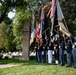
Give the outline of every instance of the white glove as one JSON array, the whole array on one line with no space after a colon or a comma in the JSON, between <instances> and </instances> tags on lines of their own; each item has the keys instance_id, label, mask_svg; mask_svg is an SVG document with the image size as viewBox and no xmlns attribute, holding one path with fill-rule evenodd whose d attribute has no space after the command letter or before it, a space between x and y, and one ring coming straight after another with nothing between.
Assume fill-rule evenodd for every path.
<instances>
[{"instance_id":1,"label":"white glove","mask_svg":"<svg viewBox=\"0 0 76 75\"><path fill-rule=\"evenodd\" d=\"M35 46L34 48L36 49L38 47Z\"/></svg>"},{"instance_id":2,"label":"white glove","mask_svg":"<svg viewBox=\"0 0 76 75\"><path fill-rule=\"evenodd\" d=\"M74 48L74 45L71 47Z\"/></svg>"},{"instance_id":3,"label":"white glove","mask_svg":"<svg viewBox=\"0 0 76 75\"><path fill-rule=\"evenodd\" d=\"M48 45L51 46L51 44Z\"/></svg>"},{"instance_id":4,"label":"white glove","mask_svg":"<svg viewBox=\"0 0 76 75\"><path fill-rule=\"evenodd\" d=\"M39 47L38 48L39 50Z\"/></svg>"},{"instance_id":5,"label":"white glove","mask_svg":"<svg viewBox=\"0 0 76 75\"><path fill-rule=\"evenodd\" d=\"M53 48L56 49L56 47Z\"/></svg>"},{"instance_id":6,"label":"white glove","mask_svg":"<svg viewBox=\"0 0 76 75\"><path fill-rule=\"evenodd\" d=\"M49 49L49 47L46 48Z\"/></svg>"},{"instance_id":7,"label":"white glove","mask_svg":"<svg viewBox=\"0 0 76 75\"><path fill-rule=\"evenodd\" d=\"M47 39L47 36L44 38Z\"/></svg>"},{"instance_id":8,"label":"white glove","mask_svg":"<svg viewBox=\"0 0 76 75\"><path fill-rule=\"evenodd\" d=\"M59 48L61 47L60 45Z\"/></svg>"},{"instance_id":9,"label":"white glove","mask_svg":"<svg viewBox=\"0 0 76 75\"><path fill-rule=\"evenodd\" d=\"M65 49L67 49L67 46L65 46Z\"/></svg>"},{"instance_id":10,"label":"white glove","mask_svg":"<svg viewBox=\"0 0 76 75\"><path fill-rule=\"evenodd\" d=\"M45 49L45 47L42 48Z\"/></svg>"}]
</instances>

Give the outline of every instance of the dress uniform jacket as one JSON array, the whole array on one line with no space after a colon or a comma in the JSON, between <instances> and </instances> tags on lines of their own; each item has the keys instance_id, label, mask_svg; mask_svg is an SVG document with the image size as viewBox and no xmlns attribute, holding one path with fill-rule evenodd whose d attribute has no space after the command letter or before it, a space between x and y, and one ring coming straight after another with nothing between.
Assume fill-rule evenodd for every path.
<instances>
[{"instance_id":1,"label":"dress uniform jacket","mask_svg":"<svg viewBox=\"0 0 76 75\"><path fill-rule=\"evenodd\" d=\"M70 38L66 39L66 54L67 58L66 56L67 60L67 67L70 66L71 66L71 58L72 46L70 39L68 39Z\"/></svg>"},{"instance_id":2,"label":"dress uniform jacket","mask_svg":"<svg viewBox=\"0 0 76 75\"><path fill-rule=\"evenodd\" d=\"M54 52L55 60L59 60L59 49L58 40L55 40L54 43Z\"/></svg>"}]
</instances>

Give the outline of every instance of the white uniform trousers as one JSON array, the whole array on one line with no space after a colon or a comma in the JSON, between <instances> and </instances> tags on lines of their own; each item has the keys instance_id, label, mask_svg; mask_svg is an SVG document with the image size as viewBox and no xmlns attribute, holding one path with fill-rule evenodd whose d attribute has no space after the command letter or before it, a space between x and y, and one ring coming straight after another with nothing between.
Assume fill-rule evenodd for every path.
<instances>
[{"instance_id":1,"label":"white uniform trousers","mask_svg":"<svg viewBox=\"0 0 76 75\"><path fill-rule=\"evenodd\" d=\"M52 64L52 53L53 51L52 50L48 50L48 63L51 64Z\"/></svg>"}]
</instances>

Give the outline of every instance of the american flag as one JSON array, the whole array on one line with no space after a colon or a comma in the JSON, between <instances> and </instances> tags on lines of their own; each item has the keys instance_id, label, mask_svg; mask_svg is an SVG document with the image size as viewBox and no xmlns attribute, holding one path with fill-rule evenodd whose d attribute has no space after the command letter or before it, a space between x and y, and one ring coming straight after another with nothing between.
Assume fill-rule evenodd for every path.
<instances>
[{"instance_id":1,"label":"american flag","mask_svg":"<svg viewBox=\"0 0 76 75\"><path fill-rule=\"evenodd\" d=\"M42 6L39 11L38 18L38 24L36 32L36 42L41 44L42 42L42 26L43 28L42 24L43 26L44 14L44 10L41 8L44 6Z\"/></svg>"},{"instance_id":2,"label":"american flag","mask_svg":"<svg viewBox=\"0 0 76 75\"><path fill-rule=\"evenodd\" d=\"M38 24L38 26L36 32L36 42L39 43L40 43L40 27L41 21L39 19Z\"/></svg>"}]
</instances>

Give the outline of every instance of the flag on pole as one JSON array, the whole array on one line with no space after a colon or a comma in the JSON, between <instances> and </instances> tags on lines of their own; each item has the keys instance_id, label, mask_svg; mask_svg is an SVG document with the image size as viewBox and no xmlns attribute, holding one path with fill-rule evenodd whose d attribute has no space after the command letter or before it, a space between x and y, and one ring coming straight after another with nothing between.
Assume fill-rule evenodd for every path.
<instances>
[{"instance_id":1,"label":"flag on pole","mask_svg":"<svg viewBox=\"0 0 76 75\"><path fill-rule=\"evenodd\" d=\"M70 37L71 35L69 31L67 30L62 22L59 22L59 26L60 26L59 30L67 36Z\"/></svg>"},{"instance_id":2,"label":"flag on pole","mask_svg":"<svg viewBox=\"0 0 76 75\"><path fill-rule=\"evenodd\" d=\"M41 21L39 19L38 24L38 26L36 30L36 42L39 43L40 43L40 25Z\"/></svg>"},{"instance_id":3,"label":"flag on pole","mask_svg":"<svg viewBox=\"0 0 76 75\"><path fill-rule=\"evenodd\" d=\"M44 11L45 10L41 9L41 20L40 31L40 36L42 42L42 35L44 22ZM42 7L43 7L43 6L42 5Z\"/></svg>"},{"instance_id":4,"label":"flag on pole","mask_svg":"<svg viewBox=\"0 0 76 75\"><path fill-rule=\"evenodd\" d=\"M38 22L38 26L36 32L36 42L40 44L41 46L42 42L42 36L44 25L44 13L43 6L42 6L39 11L39 12L38 16L39 14Z\"/></svg>"},{"instance_id":5,"label":"flag on pole","mask_svg":"<svg viewBox=\"0 0 76 75\"><path fill-rule=\"evenodd\" d=\"M41 21L42 16L44 16L42 15L43 12L42 12L42 6L39 8L39 11L38 11L38 21L37 22L38 22L38 25L36 30L36 42L39 43L41 42L41 34L42 34L42 30L41 29L42 29L41 23L43 22ZM42 12L42 13L41 12ZM42 15L42 16L41 15Z\"/></svg>"},{"instance_id":6,"label":"flag on pole","mask_svg":"<svg viewBox=\"0 0 76 75\"><path fill-rule=\"evenodd\" d=\"M59 30L64 34L69 37L71 36L70 32L67 30L63 22L61 21L64 19L64 15L63 14L58 0L56 0L57 12L58 18Z\"/></svg>"},{"instance_id":7,"label":"flag on pole","mask_svg":"<svg viewBox=\"0 0 76 75\"><path fill-rule=\"evenodd\" d=\"M53 30L52 28L53 36L55 36L58 32L58 18L57 20L58 17L57 12L57 8L56 6L55 11L54 18L52 22L54 23L52 23L53 25Z\"/></svg>"},{"instance_id":8,"label":"flag on pole","mask_svg":"<svg viewBox=\"0 0 76 75\"><path fill-rule=\"evenodd\" d=\"M61 31L62 33L69 37L71 36L70 32L68 30L65 26L62 20L64 20L64 16L61 9L60 5L58 0L52 0L51 14L50 15L51 20L52 24L51 29L51 34L54 35L57 33L57 29ZM59 29L58 28L59 25ZM58 24L57 25L57 23L58 23Z\"/></svg>"},{"instance_id":9,"label":"flag on pole","mask_svg":"<svg viewBox=\"0 0 76 75\"><path fill-rule=\"evenodd\" d=\"M54 17L56 4L56 0L52 0L51 12L50 17L52 19Z\"/></svg>"},{"instance_id":10,"label":"flag on pole","mask_svg":"<svg viewBox=\"0 0 76 75\"><path fill-rule=\"evenodd\" d=\"M33 29L31 29L31 34L30 41L30 45L34 42L35 36L35 30Z\"/></svg>"},{"instance_id":11,"label":"flag on pole","mask_svg":"<svg viewBox=\"0 0 76 75\"><path fill-rule=\"evenodd\" d=\"M33 10L32 15L32 21L31 32L30 41L30 45L34 42L35 36L35 31L34 27L35 21L35 12Z\"/></svg>"},{"instance_id":12,"label":"flag on pole","mask_svg":"<svg viewBox=\"0 0 76 75\"><path fill-rule=\"evenodd\" d=\"M47 7L52 5L52 2L48 2L50 3L42 7L42 10L45 10ZM46 15L48 17L49 16L51 12L51 7L50 9Z\"/></svg>"},{"instance_id":13,"label":"flag on pole","mask_svg":"<svg viewBox=\"0 0 76 75\"><path fill-rule=\"evenodd\" d=\"M56 0L57 12L58 17L58 21L62 21L63 18L64 20L64 16L61 9L60 5L58 0Z\"/></svg>"},{"instance_id":14,"label":"flag on pole","mask_svg":"<svg viewBox=\"0 0 76 75\"><path fill-rule=\"evenodd\" d=\"M58 19L57 13L56 0L52 0L52 4L50 17L51 19L52 24L51 29L51 33L50 31L52 37L53 36L56 34L57 34L58 25L58 21L57 17Z\"/></svg>"},{"instance_id":15,"label":"flag on pole","mask_svg":"<svg viewBox=\"0 0 76 75\"><path fill-rule=\"evenodd\" d=\"M48 2L50 3L42 7L42 10L44 10L49 6L53 3L52 2Z\"/></svg>"},{"instance_id":16,"label":"flag on pole","mask_svg":"<svg viewBox=\"0 0 76 75\"><path fill-rule=\"evenodd\" d=\"M50 9L51 9L50 17L51 19L52 24L51 27L51 31L50 32L52 37L54 29L54 23L55 13L56 5L56 1L54 0L52 0L52 4Z\"/></svg>"}]
</instances>

